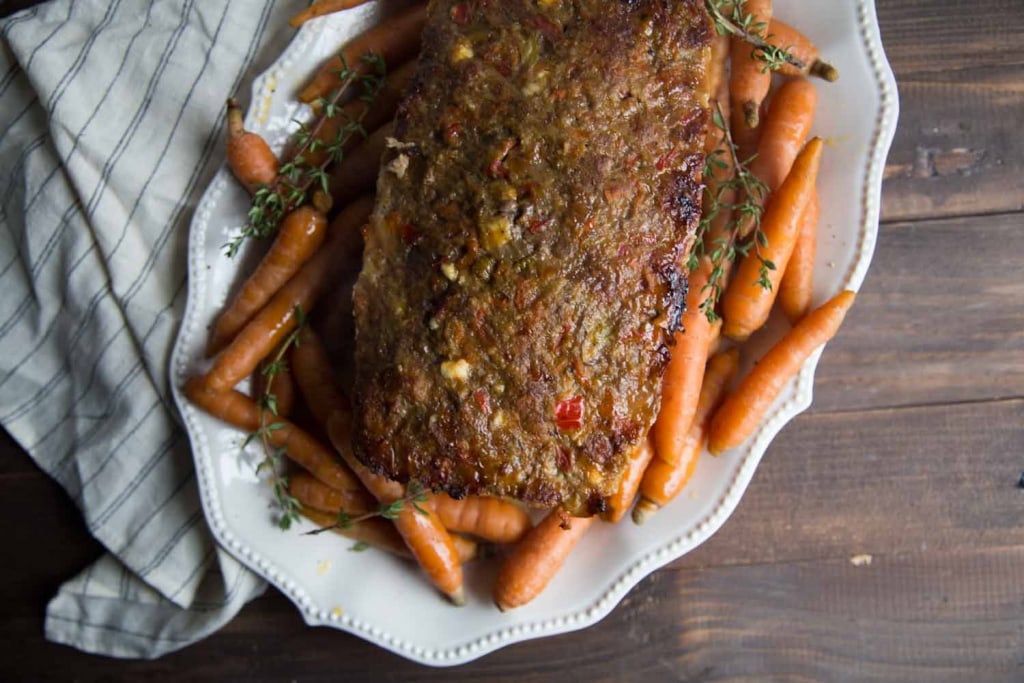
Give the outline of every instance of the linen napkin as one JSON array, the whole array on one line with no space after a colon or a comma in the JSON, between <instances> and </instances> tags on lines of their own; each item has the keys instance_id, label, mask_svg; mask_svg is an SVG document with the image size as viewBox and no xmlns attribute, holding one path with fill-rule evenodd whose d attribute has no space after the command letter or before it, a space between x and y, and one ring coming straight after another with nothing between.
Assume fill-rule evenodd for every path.
<instances>
[{"instance_id":1,"label":"linen napkin","mask_svg":"<svg viewBox=\"0 0 1024 683\"><path fill-rule=\"evenodd\" d=\"M55 0L4 20L0 45L0 368L0 421L36 462L68 492L108 554L61 587L46 609L46 637L83 650L121 657L156 657L199 640L228 621L266 585L213 543L201 510L188 441L169 395L168 360L185 300L187 231L195 204L223 159L224 100L231 93L247 99L251 80L274 60L294 34L285 22L304 2L247 0Z\"/></svg>"}]
</instances>

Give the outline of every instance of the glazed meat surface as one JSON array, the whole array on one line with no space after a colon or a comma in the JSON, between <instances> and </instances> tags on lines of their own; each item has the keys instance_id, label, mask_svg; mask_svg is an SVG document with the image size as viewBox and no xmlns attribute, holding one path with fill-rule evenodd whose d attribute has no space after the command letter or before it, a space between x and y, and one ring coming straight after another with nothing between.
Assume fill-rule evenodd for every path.
<instances>
[{"instance_id":1,"label":"glazed meat surface","mask_svg":"<svg viewBox=\"0 0 1024 683\"><path fill-rule=\"evenodd\" d=\"M685 260L700 214L703 139L708 118L705 79L711 28L700 0L436 0L431 4L417 76L396 118L395 139L383 161L375 211L367 229L363 268L353 293L356 328L353 446L358 457L375 471L451 493L506 495L539 507L558 506L580 516L599 512L617 487L632 449L645 437L657 414L671 334L678 327L686 291Z\"/></svg>"}]
</instances>

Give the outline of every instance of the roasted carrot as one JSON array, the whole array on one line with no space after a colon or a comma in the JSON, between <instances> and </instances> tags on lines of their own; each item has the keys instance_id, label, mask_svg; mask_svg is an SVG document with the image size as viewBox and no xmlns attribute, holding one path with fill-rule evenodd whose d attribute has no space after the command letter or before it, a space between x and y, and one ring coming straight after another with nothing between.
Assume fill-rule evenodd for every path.
<instances>
[{"instance_id":1,"label":"roasted carrot","mask_svg":"<svg viewBox=\"0 0 1024 683\"><path fill-rule=\"evenodd\" d=\"M376 502L365 490L338 492L306 474L301 472L289 476L289 491L302 505L302 513L321 527L333 527L337 524L339 514L343 512L351 518L374 514L378 509ZM364 541L398 555L412 557L403 539L390 521L378 516L370 516L350 523L347 527L334 529L345 535ZM464 563L477 557L480 545L475 541L459 534L451 534L459 561Z\"/></svg>"},{"instance_id":2,"label":"roasted carrot","mask_svg":"<svg viewBox=\"0 0 1024 683\"><path fill-rule=\"evenodd\" d=\"M245 281L229 305L216 320L207 347L207 355L211 356L220 351L299 269L321 246L326 236L328 223L325 212L311 205L304 205L289 212L282 222L274 242L252 274Z\"/></svg>"},{"instance_id":3,"label":"roasted carrot","mask_svg":"<svg viewBox=\"0 0 1024 683\"><path fill-rule=\"evenodd\" d=\"M265 395L274 402L273 410L279 417L289 417L295 405L296 393L294 381L288 364L275 364L272 370L269 358L258 366L257 370L254 374L253 395L258 398Z\"/></svg>"},{"instance_id":4,"label":"roasted carrot","mask_svg":"<svg viewBox=\"0 0 1024 683\"><path fill-rule=\"evenodd\" d=\"M820 138L814 138L808 143L795 162L790 174L767 206L760 226L767 244L758 244L741 260L735 276L722 297L723 335L735 341L743 341L766 322L777 293L779 282L786 268L798 235L801 216L814 191L823 145Z\"/></svg>"},{"instance_id":5,"label":"roasted carrot","mask_svg":"<svg viewBox=\"0 0 1024 683\"><path fill-rule=\"evenodd\" d=\"M705 154L714 157L714 163L708 164L711 172L705 174L704 181L706 185L704 208L705 217L711 213L709 226L703 237L703 249L705 254L718 256L713 260L721 265L723 286L727 280L733 262L725 257L733 240L732 222L733 214L731 207L736 199L736 190L728 185L722 186L735 176L735 160L728 146L728 131L731 109L728 78L723 77L718 84L717 90L712 93L711 107L714 114L705 139ZM728 45L727 36L719 36L725 39Z\"/></svg>"},{"instance_id":6,"label":"roasted carrot","mask_svg":"<svg viewBox=\"0 0 1024 683\"><path fill-rule=\"evenodd\" d=\"M263 424L276 424L279 428L268 430L268 439L273 446L284 448L288 457L326 485L338 490L357 490L362 487L346 466L340 462L332 451L295 425L280 417L265 413L262 418ZM209 388L201 377L192 377L185 385L186 396L199 407L212 416L224 421L246 432L255 432L261 428L261 411L254 401L238 391L215 392Z\"/></svg>"},{"instance_id":7,"label":"roasted carrot","mask_svg":"<svg viewBox=\"0 0 1024 683\"><path fill-rule=\"evenodd\" d=\"M640 487L640 499L634 509L632 517L635 524L642 524L661 507L676 497L693 475L700 454L705 444L709 418L723 398L738 368L739 362L739 352L736 347L715 356L709 361L701 387L698 405L684 440L672 458L668 459L657 453L644 474Z\"/></svg>"},{"instance_id":8,"label":"roasted carrot","mask_svg":"<svg viewBox=\"0 0 1024 683\"><path fill-rule=\"evenodd\" d=\"M817 99L817 91L813 83L806 79L801 78L785 81L772 97L759 144L757 157L750 163L750 171L766 185L771 193L776 191L788 175L797 156L805 145L813 123Z\"/></svg>"},{"instance_id":9,"label":"roasted carrot","mask_svg":"<svg viewBox=\"0 0 1024 683\"><path fill-rule=\"evenodd\" d=\"M607 501L608 506L601 518L610 523L617 523L632 506L645 471L651 462L654 452L650 438L645 438L633 450L630 456L625 473L616 492Z\"/></svg>"},{"instance_id":10,"label":"roasted carrot","mask_svg":"<svg viewBox=\"0 0 1024 683\"><path fill-rule=\"evenodd\" d=\"M716 35L712 39L708 69L708 80L707 87L712 99L718 99L721 92L728 93L728 61L730 53L730 42L728 34Z\"/></svg>"},{"instance_id":11,"label":"roasted carrot","mask_svg":"<svg viewBox=\"0 0 1024 683\"><path fill-rule=\"evenodd\" d=\"M787 61L778 69L779 73L788 76L815 76L831 82L838 80L839 72L833 65L820 59L818 47L804 34L792 26L774 17L769 24L767 40L770 44L783 49L805 65L802 70Z\"/></svg>"},{"instance_id":12,"label":"roasted carrot","mask_svg":"<svg viewBox=\"0 0 1024 683\"><path fill-rule=\"evenodd\" d=\"M814 192L800 220L800 232L788 265L780 283L778 298L780 306L790 323L794 324L807 313L810 307L816 251L819 214L819 200L817 192Z\"/></svg>"},{"instance_id":13,"label":"roasted carrot","mask_svg":"<svg viewBox=\"0 0 1024 683\"><path fill-rule=\"evenodd\" d=\"M302 505L336 516L343 512L351 517L357 517L371 512L377 509L377 502L363 487L352 489L338 490L328 486L308 473L299 471L289 475L289 491Z\"/></svg>"},{"instance_id":14,"label":"roasted carrot","mask_svg":"<svg viewBox=\"0 0 1024 683\"><path fill-rule=\"evenodd\" d=\"M362 60L364 56L371 54L381 58L388 65L401 64L411 59L418 52L420 45L420 34L425 23L427 3L419 3L400 13L391 17L349 41L338 55L328 60L321 68L310 83L299 93L299 99L306 103L312 103L342 86L341 73L346 70L364 72L367 67Z\"/></svg>"},{"instance_id":15,"label":"roasted carrot","mask_svg":"<svg viewBox=\"0 0 1024 683\"><path fill-rule=\"evenodd\" d=\"M458 501L443 493L430 495L430 503L443 524L449 531L463 533L496 543L516 543L532 526L532 522L527 512L518 504L497 498L471 495Z\"/></svg>"},{"instance_id":16,"label":"roasted carrot","mask_svg":"<svg viewBox=\"0 0 1024 683\"><path fill-rule=\"evenodd\" d=\"M724 344L721 335L721 326L722 322L720 316L712 324L712 328L709 342L708 355L709 357L715 355L723 350Z\"/></svg>"},{"instance_id":17,"label":"roasted carrot","mask_svg":"<svg viewBox=\"0 0 1024 683\"><path fill-rule=\"evenodd\" d=\"M362 542L396 556L411 559L412 557L401 536L390 522L384 519L377 517L366 519L345 528L335 526L338 520L336 514L327 513L308 506L303 505L300 509L300 513L320 528L332 527L332 531L358 542Z\"/></svg>"},{"instance_id":18,"label":"roasted carrot","mask_svg":"<svg viewBox=\"0 0 1024 683\"><path fill-rule=\"evenodd\" d=\"M393 521L414 556L432 583L456 605L463 605L465 601L462 568L453 539L429 505L422 507L422 512L407 504L398 512ZM404 495L404 489L400 484L373 473L355 458L351 445L351 419L346 410L335 410L329 417L327 427L332 443L369 491L383 504L387 505L395 502Z\"/></svg>"},{"instance_id":19,"label":"roasted carrot","mask_svg":"<svg viewBox=\"0 0 1024 683\"><path fill-rule=\"evenodd\" d=\"M815 350L834 336L855 298L855 292L845 290L805 317L766 353L715 413L710 423L708 449L714 455L739 445L751 435L765 413L790 379L798 373L803 363Z\"/></svg>"},{"instance_id":20,"label":"roasted carrot","mask_svg":"<svg viewBox=\"0 0 1024 683\"><path fill-rule=\"evenodd\" d=\"M706 295L704 289L712 268L711 260L705 256L696 270L691 273L686 302L686 310L682 319L683 329L675 333L675 344L670 350L670 359L663 377L661 406L651 432L651 437L654 451L670 462L677 456L686 437L696 409L709 349L712 326L701 304Z\"/></svg>"},{"instance_id":21,"label":"roasted carrot","mask_svg":"<svg viewBox=\"0 0 1024 683\"><path fill-rule=\"evenodd\" d=\"M322 119L322 123L315 127L315 137L320 143L317 148L306 152L303 156L305 163L317 167L328 161L330 153L328 149L338 136L344 134L343 127L356 120L364 130L375 130L392 119L415 69L415 62L408 62L389 74L386 78L383 86L371 103L358 100L350 102L342 107L342 113ZM346 154L355 148L364 138L359 134L349 136L341 150Z\"/></svg>"},{"instance_id":22,"label":"roasted carrot","mask_svg":"<svg viewBox=\"0 0 1024 683\"><path fill-rule=\"evenodd\" d=\"M465 601L462 570L455 542L429 504L417 507L411 504L404 504L393 520L396 528L432 583L456 605L462 605ZM336 389L329 390L318 384L308 381L309 377L305 371L301 371L296 374L301 389L308 396L315 396L324 403L318 410L326 413L326 427L330 440L336 451L349 466L370 493L383 505L389 505L406 496L406 489L399 483L372 472L356 459L351 447L351 415L349 403ZM326 357L311 353L309 371L315 371L315 364L324 362ZM325 363L320 369L319 375L329 377L332 369Z\"/></svg>"},{"instance_id":23,"label":"roasted carrot","mask_svg":"<svg viewBox=\"0 0 1024 683\"><path fill-rule=\"evenodd\" d=\"M227 124L228 130L226 156L229 168L238 180L252 193L260 186L270 185L277 178L279 165L278 159L265 140L259 134L245 130L241 110L235 98L229 98L227 102Z\"/></svg>"},{"instance_id":24,"label":"roasted carrot","mask_svg":"<svg viewBox=\"0 0 1024 683\"><path fill-rule=\"evenodd\" d=\"M797 156L805 144L813 123L817 98L817 92L813 84L806 79L801 78L785 82L773 96L761 133L756 156L749 166L750 172L763 182L768 191L766 196L747 197L748 200L760 206L777 190L788 175ZM755 224L752 214L747 213L739 222L738 234L744 238L750 234Z\"/></svg>"},{"instance_id":25,"label":"roasted carrot","mask_svg":"<svg viewBox=\"0 0 1024 683\"><path fill-rule=\"evenodd\" d=\"M319 424L326 425L329 416L334 410L348 406L346 400L339 391L335 382L331 362L320 338L312 329L305 327L300 333L298 343L292 352L292 369L301 394L314 417Z\"/></svg>"},{"instance_id":26,"label":"roasted carrot","mask_svg":"<svg viewBox=\"0 0 1024 683\"><path fill-rule=\"evenodd\" d=\"M369 0L316 0L312 5L296 14L289 19L289 24L293 27L298 27L310 20L359 6L365 4Z\"/></svg>"},{"instance_id":27,"label":"roasted carrot","mask_svg":"<svg viewBox=\"0 0 1024 683\"><path fill-rule=\"evenodd\" d=\"M247 324L215 359L206 376L207 385L214 391L227 391L252 372L261 360L296 327L298 320L297 309L307 313L312 309L326 285L334 279L352 243L352 236L348 233L364 223L372 207L372 201L363 201L349 206L339 216L338 229L332 228L328 241L301 268Z\"/></svg>"},{"instance_id":28,"label":"roasted carrot","mask_svg":"<svg viewBox=\"0 0 1024 683\"><path fill-rule=\"evenodd\" d=\"M731 59L730 92L733 106L734 122L738 123L737 129L755 129L759 126L761 105L769 93L771 86L771 73L766 67L765 62L757 57L753 46L741 38L734 36L731 40ZM746 17L751 17L751 24L768 26L773 13L772 0L746 0L742 9Z\"/></svg>"},{"instance_id":29,"label":"roasted carrot","mask_svg":"<svg viewBox=\"0 0 1024 683\"><path fill-rule=\"evenodd\" d=\"M536 526L530 530L501 565L494 585L494 600L500 610L505 611L527 604L542 592L566 560L570 552L594 521L596 517L572 518L559 509L551 512Z\"/></svg>"},{"instance_id":30,"label":"roasted carrot","mask_svg":"<svg viewBox=\"0 0 1024 683\"><path fill-rule=\"evenodd\" d=\"M452 533L450 536L458 558L460 563L464 563L481 556L481 545L475 540L462 534Z\"/></svg>"},{"instance_id":31,"label":"roasted carrot","mask_svg":"<svg viewBox=\"0 0 1024 683\"><path fill-rule=\"evenodd\" d=\"M336 204L343 204L360 195L373 190L376 184L381 157L386 147L386 140L393 135L393 124L389 122L372 132L368 137L355 147L331 169L329 191Z\"/></svg>"}]
</instances>

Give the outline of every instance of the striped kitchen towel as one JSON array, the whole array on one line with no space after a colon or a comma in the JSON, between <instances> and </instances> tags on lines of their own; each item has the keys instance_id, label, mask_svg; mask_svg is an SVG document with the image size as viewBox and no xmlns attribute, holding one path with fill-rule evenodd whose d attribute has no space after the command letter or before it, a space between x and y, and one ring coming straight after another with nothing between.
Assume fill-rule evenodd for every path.
<instances>
[{"instance_id":1,"label":"striped kitchen towel","mask_svg":"<svg viewBox=\"0 0 1024 683\"><path fill-rule=\"evenodd\" d=\"M302 0L55 0L3 20L0 59L0 324L0 421L39 465L68 492L108 554L62 586L47 608L46 637L88 651L122 657L155 657L194 642L223 625L264 588L264 583L214 544L201 511L189 445L169 397L168 358L185 301L188 227L195 204L222 161L225 96L234 92L244 97L254 76L267 67L294 34L285 19L305 4Z\"/></svg>"}]
</instances>

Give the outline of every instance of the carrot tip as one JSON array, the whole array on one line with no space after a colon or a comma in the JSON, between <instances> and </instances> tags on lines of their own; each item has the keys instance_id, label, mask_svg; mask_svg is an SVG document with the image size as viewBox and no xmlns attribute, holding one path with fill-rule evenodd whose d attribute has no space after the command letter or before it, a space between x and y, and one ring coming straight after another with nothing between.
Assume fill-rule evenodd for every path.
<instances>
[{"instance_id":1,"label":"carrot tip","mask_svg":"<svg viewBox=\"0 0 1024 683\"><path fill-rule=\"evenodd\" d=\"M727 329L728 325L726 324L723 328L721 335L727 339L736 343L741 344L747 341L751 333L743 329Z\"/></svg>"},{"instance_id":2,"label":"carrot tip","mask_svg":"<svg viewBox=\"0 0 1024 683\"><path fill-rule=\"evenodd\" d=\"M642 498L636 505L632 513L632 520L637 525L642 525L652 516L657 512L660 506L646 498Z\"/></svg>"},{"instance_id":3,"label":"carrot tip","mask_svg":"<svg viewBox=\"0 0 1024 683\"><path fill-rule=\"evenodd\" d=\"M460 586L453 591L447 594L447 596L453 605L460 607L466 605L466 598L465 591L463 586Z\"/></svg>"},{"instance_id":4,"label":"carrot tip","mask_svg":"<svg viewBox=\"0 0 1024 683\"><path fill-rule=\"evenodd\" d=\"M753 129L758 127L760 122L760 116L759 105L755 102L751 101L743 102L743 109L746 123L749 128Z\"/></svg>"},{"instance_id":5,"label":"carrot tip","mask_svg":"<svg viewBox=\"0 0 1024 683\"><path fill-rule=\"evenodd\" d=\"M812 64L809 71L810 75L818 77L829 82L834 82L838 80L839 76L839 72L834 66L829 63L818 59Z\"/></svg>"}]
</instances>

